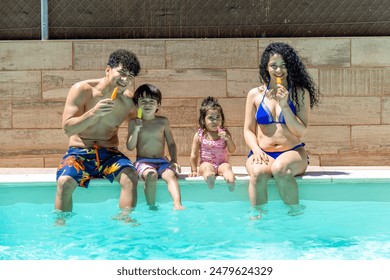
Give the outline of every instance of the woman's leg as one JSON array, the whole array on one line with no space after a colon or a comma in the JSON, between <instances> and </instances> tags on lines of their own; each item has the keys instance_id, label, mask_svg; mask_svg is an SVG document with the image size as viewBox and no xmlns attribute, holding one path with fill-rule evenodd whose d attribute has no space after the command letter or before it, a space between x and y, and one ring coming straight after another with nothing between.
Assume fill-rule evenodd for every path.
<instances>
[{"instance_id":1,"label":"woman's leg","mask_svg":"<svg viewBox=\"0 0 390 280\"><path fill-rule=\"evenodd\" d=\"M273 163L271 168L273 177L274 177L281 197L285 204L291 206L291 210L296 210L299 208L299 204L298 185L296 181L295 176L303 174L307 168L308 165L306 153L303 147L294 150L288 151L279 156ZM288 214L294 215L292 212ZM301 213L294 213L299 214Z\"/></svg>"},{"instance_id":2,"label":"woman's leg","mask_svg":"<svg viewBox=\"0 0 390 280\"><path fill-rule=\"evenodd\" d=\"M249 184L248 189L250 203L252 208L256 210L256 213L251 213L251 219L257 219L261 218L261 213L266 211L264 208L268 201L267 182L272 177L271 168L272 158L268 164L262 163L253 163L252 156L247 159L246 166L247 171L250 176Z\"/></svg>"}]
</instances>

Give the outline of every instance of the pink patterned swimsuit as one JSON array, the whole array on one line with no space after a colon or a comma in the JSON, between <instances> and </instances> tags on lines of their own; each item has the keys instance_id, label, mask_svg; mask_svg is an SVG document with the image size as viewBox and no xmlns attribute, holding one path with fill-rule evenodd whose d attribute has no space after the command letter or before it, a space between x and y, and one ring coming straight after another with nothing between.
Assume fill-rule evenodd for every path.
<instances>
[{"instance_id":1,"label":"pink patterned swimsuit","mask_svg":"<svg viewBox=\"0 0 390 280\"><path fill-rule=\"evenodd\" d=\"M216 172L218 171L218 167L223 163L228 163L229 158L228 153L226 147L226 141L222 138L215 140L209 140L204 137L204 130L199 128L198 133L200 140L200 163L206 162L211 163L214 167Z\"/></svg>"}]
</instances>

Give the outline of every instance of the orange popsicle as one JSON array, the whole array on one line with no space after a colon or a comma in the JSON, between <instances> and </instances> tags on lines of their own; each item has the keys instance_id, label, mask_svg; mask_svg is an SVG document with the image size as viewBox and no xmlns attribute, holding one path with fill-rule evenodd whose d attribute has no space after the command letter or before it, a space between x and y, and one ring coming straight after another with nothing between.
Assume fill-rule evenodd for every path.
<instances>
[{"instance_id":1,"label":"orange popsicle","mask_svg":"<svg viewBox=\"0 0 390 280\"><path fill-rule=\"evenodd\" d=\"M276 78L276 83L278 84L282 84L282 79L279 77Z\"/></svg>"},{"instance_id":2,"label":"orange popsicle","mask_svg":"<svg viewBox=\"0 0 390 280\"><path fill-rule=\"evenodd\" d=\"M142 117L142 108L138 108L137 113L137 118L141 119Z\"/></svg>"},{"instance_id":3,"label":"orange popsicle","mask_svg":"<svg viewBox=\"0 0 390 280\"><path fill-rule=\"evenodd\" d=\"M113 100L115 100L117 96L118 88L119 87L115 87L112 93L111 98Z\"/></svg>"}]
</instances>

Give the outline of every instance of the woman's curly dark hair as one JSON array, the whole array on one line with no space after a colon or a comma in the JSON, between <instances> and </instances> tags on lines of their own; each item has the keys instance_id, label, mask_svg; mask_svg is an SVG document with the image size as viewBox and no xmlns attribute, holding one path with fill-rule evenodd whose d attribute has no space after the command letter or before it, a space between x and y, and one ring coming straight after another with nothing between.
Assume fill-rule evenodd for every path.
<instances>
[{"instance_id":1,"label":"woman's curly dark hair","mask_svg":"<svg viewBox=\"0 0 390 280\"><path fill-rule=\"evenodd\" d=\"M200 128L205 129L206 127L205 122L205 118L208 110L218 110L221 115L222 121L221 128L224 128L225 120L223 110L217 99L211 96L208 96L203 100L201 104L199 117L198 120Z\"/></svg>"},{"instance_id":2,"label":"woman's curly dark hair","mask_svg":"<svg viewBox=\"0 0 390 280\"><path fill-rule=\"evenodd\" d=\"M310 98L310 107L312 108L319 104L319 92L315 84L310 76L307 71L305 66L302 62L297 53L290 45L280 42L275 42L268 45L264 51L262 55L259 67L260 78L263 83L269 86L270 80L270 76L268 70L267 70L270 57L275 54L280 54L285 62L288 73L287 80L289 89L291 90L291 98L296 105L298 110L300 105L298 101L298 96L297 89L305 89L309 92Z\"/></svg>"}]
</instances>

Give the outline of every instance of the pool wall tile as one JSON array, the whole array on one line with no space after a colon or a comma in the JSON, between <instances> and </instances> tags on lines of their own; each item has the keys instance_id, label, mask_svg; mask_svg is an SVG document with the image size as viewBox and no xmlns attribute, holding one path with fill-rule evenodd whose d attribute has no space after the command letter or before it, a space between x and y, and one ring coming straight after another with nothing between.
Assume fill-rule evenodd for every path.
<instances>
[{"instance_id":1,"label":"pool wall tile","mask_svg":"<svg viewBox=\"0 0 390 280\"><path fill-rule=\"evenodd\" d=\"M0 129L7 129L11 128L11 102L9 101L0 101Z\"/></svg>"},{"instance_id":2,"label":"pool wall tile","mask_svg":"<svg viewBox=\"0 0 390 280\"><path fill-rule=\"evenodd\" d=\"M99 70L97 69L105 70L110 53L118 49L127 49L135 53L141 64L141 69L145 70L148 69L164 69L166 64L165 59L165 40L112 40L96 41L94 40L86 41L81 40L73 42L74 54L74 70Z\"/></svg>"},{"instance_id":3,"label":"pool wall tile","mask_svg":"<svg viewBox=\"0 0 390 280\"><path fill-rule=\"evenodd\" d=\"M0 71L0 100L36 100L41 98L41 71Z\"/></svg>"},{"instance_id":4,"label":"pool wall tile","mask_svg":"<svg viewBox=\"0 0 390 280\"><path fill-rule=\"evenodd\" d=\"M72 65L72 42L68 41L2 41L0 49L0 70L30 70L53 69L71 69Z\"/></svg>"},{"instance_id":5,"label":"pool wall tile","mask_svg":"<svg viewBox=\"0 0 390 280\"><path fill-rule=\"evenodd\" d=\"M12 105L12 125L14 129L23 128L37 129L40 128L55 128L60 129L62 121L62 115L64 104L60 101L49 101L45 100L41 101L32 101L34 100L27 101L24 100L20 101L14 101Z\"/></svg>"},{"instance_id":6,"label":"pool wall tile","mask_svg":"<svg viewBox=\"0 0 390 280\"><path fill-rule=\"evenodd\" d=\"M351 62L352 66L357 67L390 67L390 54L388 50L390 43L390 37L386 36L382 37L376 37L354 38L351 39Z\"/></svg>"},{"instance_id":7,"label":"pool wall tile","mask_svg":"<svg viewBox=\"0 0 390 280\"><path fill-rule=\"evenodd\" d=\"M323 97L321 100L321 104L312 111L310 123L313 125L350 125L373 124L380 124L381 118L381 97L336 97Z\"/></svg>"},{"instance_id":8,"label":"pool wall tile","mask_svg":"<svg viewBox=\"0 0 390 280\"><path fill-rule=\"evenodd\" d=\"M183 70L179 69L175 70L167 69L163 70L147 70L138 77L137 77L135 86L136 88L142 84L149 83L158 87L162 91L163 99L168 98L199 98L210 95L218 97L226 97L226 71L222 69L187 69Z\"/></svg>"},{"instance_id":9,"label":"pool wall tile","mask_svg":"<svg viewBox=\"0 0 390 280\"><path fill-rule=\"evenodd\" d=\"M217 69L221 68L225 69L244 68L258 68L258 45L255 39L204 39L206 40L199 39L187 40L170 40L166 42L166 56L167 68L172 69L188 69L196 68Z\"/></svg>"},{"instance_id":10,"label":"pool wall tile","mask_svg":"<svg viewBox=\"0 0 390 280\"><path fill-rule=\"evenodd\" d=\"M259 84L259 73L258 66L254 67L256 68L250 69L227 69L226 73L227 75L226 80L227 78L227 96L233 98L246 98L248 91L254 87Z\"/></svg>"},{"instance_id":11,"label":"pool wall tile","mask_svg":"<svg viewBox=\"0 0 390 280\"><path fill-rule=\"evenodd\" d=\"M390 153L390 143L389 139L390 133L390 125L371 125L369 126L353 126L351 134L352 146L352 150L357 151L367 152L368 151L372 152L385 153Z\"/></svg>"},{"instance_id":12,"label":"pool wall tile","mask_svg":"<svg viewBox=\"0 0 390 280\"><path fill-rule=\"evenodd\" d=\"M82 80L94 79L101 76L103 72L102 70L81 71L65 70L56 70L52 71L42 71L42 89L43 99L54 99L61 100L65 101L68 93L72 85Z\"/></svg>"}]
</instances>

